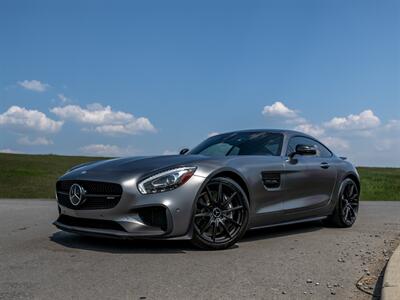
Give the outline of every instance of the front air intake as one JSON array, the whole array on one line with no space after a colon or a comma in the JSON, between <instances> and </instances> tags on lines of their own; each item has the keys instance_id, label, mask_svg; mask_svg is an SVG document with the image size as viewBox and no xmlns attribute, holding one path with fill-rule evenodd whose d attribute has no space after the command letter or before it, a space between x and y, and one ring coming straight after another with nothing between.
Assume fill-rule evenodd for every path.
<instances>
[{"instance_id":1,"label":"front air intake","mask_svg":"<svg viewBox=\"0 0 400 300\"><path fill-rule=\"evenodd\" d=\"M126 232L126 230L118 223L114 221L108 220L93 219L81 218L73 217L65 215L60 215L56 222L58 222L64 225L76 227L86 228L90 229L91 228L95 229L110 230L122 231Z\"/></svg>"},{"instance_id":2,"label":"front air intake","mask_svg":"<svg viewBox=\"0 0 400 300\"><path fill-rule=\"evenodd\" d=\"M167 221L166 208L165 208L161 206L156 206L152 207L147 207L136 210L139 216L145 225L151 226L153 227L157 227L164 231L168 230L167 229Z\"/></svg>"}]
</instances>

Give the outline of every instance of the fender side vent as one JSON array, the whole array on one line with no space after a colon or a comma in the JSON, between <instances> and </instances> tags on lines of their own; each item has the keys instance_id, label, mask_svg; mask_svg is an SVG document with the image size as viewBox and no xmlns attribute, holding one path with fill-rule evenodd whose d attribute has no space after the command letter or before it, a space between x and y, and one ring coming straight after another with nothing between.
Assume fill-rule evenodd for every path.
<instances>
[{"instance_id":1,"label":"fender side vent","mask_svg":"<svg viewBox=\"0 0 400 300\"><path fill-rule=\"evenodd\" d=\"M262 172L262 179L264 186L268 189L272 189L279 188L281 183L281 174L278 172Z\"/></svg>"}]
</instances>

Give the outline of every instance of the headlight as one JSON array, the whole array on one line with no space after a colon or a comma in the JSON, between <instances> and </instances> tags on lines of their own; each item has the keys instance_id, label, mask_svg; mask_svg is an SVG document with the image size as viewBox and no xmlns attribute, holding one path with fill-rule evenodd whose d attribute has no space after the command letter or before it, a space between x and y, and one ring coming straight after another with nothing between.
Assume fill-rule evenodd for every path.
<instances>
[{"instance_id":1,"label":"headlight","mask_svg":"<svg viewBox=\"0 0 400 300\"><path fill-rule=\"evenodd\" d=\"M182 167L163 172L150 177L138 183L138 187L139 191L143 194L147 194L163 192L172 190L177 188L185 183L192 177L195 172L197 168L195 167Z\"/></svg>"}]
</instances>

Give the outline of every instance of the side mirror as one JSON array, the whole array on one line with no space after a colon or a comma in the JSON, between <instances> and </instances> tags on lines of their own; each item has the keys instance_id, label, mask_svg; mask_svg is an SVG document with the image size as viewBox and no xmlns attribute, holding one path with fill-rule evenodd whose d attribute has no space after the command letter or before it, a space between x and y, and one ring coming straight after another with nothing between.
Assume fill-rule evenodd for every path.
<instances>
[{"instance_id":1,"label":"side mirror","mask_svg":"<svg viewBox=\"0 0 400 300\"><path fill-rule=\"evenodd\" d=\"M289 156L290 159L292 159L296 154L301 155L316 155L317 153L317 151L315 147L310 145L306 145L300 144L296 146L296 148L295 152L291 153Z\"/></svg>"},{"instance_id":2,"label":"side mirror","mask_svg":"<svg viewBox=\"0 0 400 300\"><path fill-rule=\"evenodd\" d=\"M182 148L184 149L180 150L179 154L181 155L185 155L188 151L189 153L189 149L187 148Z\"/></svg>"}]
</instances>

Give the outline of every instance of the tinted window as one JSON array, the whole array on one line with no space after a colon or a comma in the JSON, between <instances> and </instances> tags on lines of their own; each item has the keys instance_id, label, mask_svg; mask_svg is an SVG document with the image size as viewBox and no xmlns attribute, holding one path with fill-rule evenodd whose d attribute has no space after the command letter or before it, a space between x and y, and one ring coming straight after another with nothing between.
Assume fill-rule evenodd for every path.
<instances>
[{"instance_id":1,"label":"tinted window","mask_svg":"<svg viewBox=\"0 0 400 300\"><path fill-rule=\"evenodd\" d=\"M332 153L324 146L320 143L315 140L305 137L300 136L296 136L296 137L291 138L289 142L287 152L286 154L288 155L293 152L295 151L297 145L301 144L306 145L314 146L316 148L317 152L317 156L325 158L333 156L332 155Z\"/></svg>"},{"instance_id":2,"label":"tinted window","mask_svg":"<svg viewBox=\"0 0 400 300\"><path fill-rule=\"evenodd\" d=\"M238 132L236 133L223 134L211 137L193 149L189 154L200 154L210 156L246 155L262 155L279 156L281 152L283 140L283 135L279 133L259 132Z\"/></svg>"},{"instance_id":3,"label":"tinted window","mask_svg":"<svg viewBox=\"0 0 400 300\"><path fill-rule=\"evenodd\" d=\"M317 154L321 157L325 158L332 157L332 152L320 143L316 141L313 141L316 143L317 149Z\"/></svg>"}]
</instances>

